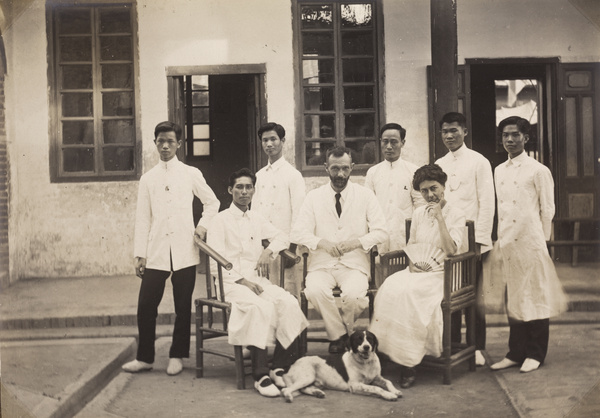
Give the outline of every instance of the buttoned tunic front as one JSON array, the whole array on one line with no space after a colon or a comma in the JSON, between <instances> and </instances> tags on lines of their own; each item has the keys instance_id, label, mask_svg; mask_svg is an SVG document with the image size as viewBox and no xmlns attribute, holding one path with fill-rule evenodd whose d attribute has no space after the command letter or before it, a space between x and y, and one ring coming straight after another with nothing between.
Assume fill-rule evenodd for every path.
<instances>
[{"instance_id":1,"label":"buttoned tunic front","mask_svg":"<svg viewBox=\"0 0 600 418\"><path fill-rule=\"evenodd\" d=\"M256 173L256 192L252 201L252 210L262 215L278 229L289 235L293 223L303 202L305 195L305 183L301 173L281 157L275 162L264 167Z\"/></svg>"},{"instance_id":2,"label":"buttoned tunic front","mask_svg":"<svg viewBox=\"0 0 600 418\"><path fill-rule=\"evenodd\" d=\"M194 242L193 197L197 196L203 203L203 212L199 224L205 228L210 224L211 218L218 213L220 203L198 169L184 164L175 157L167 162L161 161L141 177L139 184L134 241L134 257L147 258L146 268L167 271L171 271L171 259L173 271L176 271L199 263L199 251Z\"/></svg>"},{"instance_id":3,"label":"buttoned tunic front","mask_svg":"<svg viewBox=\"0 0 600 418\"><path fill-rule=\"evenodd\" d=\"M335 192L329 183L311 191L307 194L291 234L291 241L309 247L310 253L308 271L314 271L320 269L332 268L339 263L349 268L358 270L366 275L370 275L368 251L374 246L382 244L387 241L385 217L377 199L372 191L362 186L349 181L346 187L341 193L342 214L338 217L335 207ZM340 257L333 257L324 250L316 248L321 239L326 239L334 243L358 238L362 247L346 253Z\"/></svg>"},{"instance_id":4,"label":"buttoned tunic front","mask_svg":"<svg viewBox=\"0 0 600 418\"><path fill-rule=\"evenodd\" d=\"M491 250L492 242L491 236L495 209L493 176L490 163L484 156L463 144L458 150L449 152L435 162L437 163L448 176L444 196L448 203L464 212L467 220L473 220L475 225L475 241L481 245L481 254Z\"/></svg>"},{"instance_id":5,"label":"buttoned tunic front","mask_svg":"<svg viewBox=\"0 0 600 418\"><path fill-rule=\"evenodd\" d=\"M414 173L419 167L400 158L393 162L383 161L367 170L365 181L365 186L374 192L386 217L388 237L388 241L378 248L380 253L399 250L404 248L406 244L405 220L412 217L414 208L427 204L420 192L413 189L412 184Z\"/></svg>"},{"instance_id":6,"label":"buttoned tunic front","mask_svg":"<svg viewBox=\"0 0 600 418\"><path fill-rule=\"evenodd\" d=\"M490 282L484 287L487 303L497 306L503 303L505 288L507 293L507 312L513 318L525 321L549 318L566 310L566 297L552 261L548 253L546 242L550 237L552 219L554 215L554 184L550 170L545 166L523 153L497 167L495 171L495 180L498 205L498 239L486 265L490 273Z\"/></svg>"},{"instance_id":7,"label":"buttoned tunic front","mask_svg":"<svg viewBox=\"0 0 600 418\"><path fill-rule=\"evenodd\" d=\"M267 278L257 276L256 264L263 251L261 241L265 239L270 241L268 248L273 252L272 257L277 257L279 252L289 246L288 236L265 219L262 215L251 210L242 211L232 203L230 207L214 217L207 234L207 244L234 265L231 271L223 270L223 276L225 299L233 304L228 324L228 342L233 345L255 346L262 349L273 344L276 338L285 349L293 342L309 324L301 310L298 301L292 295L280 287L271 283ZM258 296L246 286L236 283L241 277L261 286L264 291ZM217 263L211 259L211 272L216 275Z\"/></svg>"}]
</instances>

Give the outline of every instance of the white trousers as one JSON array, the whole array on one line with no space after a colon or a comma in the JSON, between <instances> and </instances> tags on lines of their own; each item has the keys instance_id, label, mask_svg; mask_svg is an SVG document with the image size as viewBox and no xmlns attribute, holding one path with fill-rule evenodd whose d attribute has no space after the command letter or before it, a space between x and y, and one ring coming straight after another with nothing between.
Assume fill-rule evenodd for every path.
<instances>
[{"instance_id":1,"label":"white trousers","mask_svg":"<svg viewBox=\"0 0 600 418\"><path fill-rule=\"evenodd\" d=\"M355 320L369 304L366 295L368 288L368 276L360 271L351 269L338 263L334 268L317 270L307 273L305 293L307 299L315 308L323 318L328 338L332 342L347 333L349 335L353 332ZM332 291L337 285L341 290L341 315L338 309Z\"/></svg>"},{"instance_id":2,"label":"white trousers","mask_svg":"<svg viewBox=\"0 0 600 418\"><path fill-rule=\"evenodd\" d=\"M232 303L232 311L228 323L228 342L233 345L254 346L263 350L269 345L274 345L276 339L286 349L292 343L309 324L301 310L297 299L280 287L272 284L268 279L256 276L248 279L262 286L263 292L258 295L245 286L239 284L225 285L225 300Z\"/></svg>"}]
</instances>

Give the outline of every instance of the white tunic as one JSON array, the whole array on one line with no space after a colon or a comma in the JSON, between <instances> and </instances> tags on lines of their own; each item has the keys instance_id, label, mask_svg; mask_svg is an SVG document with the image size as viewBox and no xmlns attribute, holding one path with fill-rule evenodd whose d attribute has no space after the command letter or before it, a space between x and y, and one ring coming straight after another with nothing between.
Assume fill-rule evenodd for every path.
<instances>
[{"instance_id":1,"label":"white tunic","mask_svg":"<svg viewBox=\"0 0 600 418\"><path fill-rule=\"evenodd\" d=\"M480 244L482 253L490 251L492 243L491 236L495 209L493 176L490 163L484 156L464 145L457 150L448 153L436 161L448 176L444 195L447 202L464 212L467 220L473 220L475 224L475 241Z\"/></svg>"},{"instance_id":2,"label":"white tunic","mask_svg":"<svg viewBox=\"0 0 600 418\"><path fill-rule=\"evenodd\" d=\"M223 270L223 275L225 298L228 302L232 302L232 310L228 324L229 334L228 339L230 344L237 345L253 346L264 349L267 345L273 345L276 338L286 349L309 324L300 308L297 299L265 278L257 276L255 269L257 261L263 251L262 240L266 239L270 241L269 249L273 251L273 258L277 257L278 253L290 245L286 235L276 228L261 215L250 210L243 212L232 203L230 207L216 215L210 225L207 236L207 244L234 265L231 271ZM261 295L257 295L245 286L234 282L242 278L257 283L264 289ZM217 266L215 261L211 259L211 273L216 274Z\"/></svg>"},{"instance_id":3,"label":"white tunic","mask_svg":"<svg viewBox=\"0 0 600 418\"><path fill-rule=\"evenodd\" d=\"M140 178L135 224L134 247L134 257L147 258L146 268L171 271L171 256L173 269L176 271L199 263L199 251L194 242L195 229L192 209L193 197L196 196L202 201L204 209L199 224L207 228L212 217L217 214L220 204L212 190L207 184L200 170L182 163L175 157L167 162L161 161Z\"/></svg>"},{"instance_id":4,"label":"white tunic","mask_svg":"<svg viewBox=\"0 0 600 418\"><path fill-rule=\"evenodd\" d=\"M308 270L313 271L324 268L332 268L339 263L349 268L358 270L365 274L370 276L368 252L373 246L383 244L387 239L385 217L373 192L365 187L349 181L346 187L341 193L342 214L338 217L335 208L335 192L329 183L310 191L306 197L291 233L291 241L309 247L310 253ZM352 239L359 239L362 247L346 253L341 257L333 257L323 250L316 248L321 239L326 239L332 242L337 243Z\"/></svg>"},{"instance_id":5,"label":"white tunic","mask_svg":"<svg viewBox=\"0 0 600 418\"><path fill-rule=\"evenodd\" d=\"M409 367L419 364L425 354L440 357L442 350L443 319L440 305L443 297L443 271L430 273L420 272L411 272L407 268L388 277L378 290L374 304L375 308L369 329L378 337L380 351L387 354L394 362ZM441 242L437 220L430 218L425 212L425 207L419 207L414 211L411 227L409 243L429 243L441 249ZM441 211L451 237L459 249L462 245L466 220L462 211L447 203Z\"/></svg>"},{"instance_id":6,"label":"white tunic","mask_svg":"<svg viewBox=\"0 0 600 418\"><path fill-rule=\"evenodd\" d=\"M498 205L498 239L486 265L486 270L490 271L490 281L484 287L487 304L496 307L503 304L505 289L507 293L507 310L510 317L525 321L548 318L565 312L567 300L553 263L548 253L546 242L550 237L552 219L554 215L554 185L550 169L523 153L515 158L510 159L496 168L495 177Z\"/></svg>"},{"instance_id":7,"label":"white tunic","mask_svg":"<svg viewBox=\"0 0 600 418\"><path fill-rule=\"evenodd\" d=\"M380 253L399 250L405 247L406 241L405 220L412 217L413 209L426 203L420 192L413 189L412 184L414 173L418 167L414 164L400 158L393 162L383 161L367 170L365 181L365 186L374 192L386 217L389 240L378 249Z\"/></svg>"},{"instance_id":8,"label":"white tunic","mask_svg":"<svg viewBox=\"0 0 600 418\"><path fill-rule=\"evenodd\" d=\"M305 195L305 183L301 173L292 166L282 157L275 162L264 167L256 173L256 192L252 200L252 210L261 214L276 227L285 233L289 235L293 223L303 202Z\"/></svg>"}]
</instances>

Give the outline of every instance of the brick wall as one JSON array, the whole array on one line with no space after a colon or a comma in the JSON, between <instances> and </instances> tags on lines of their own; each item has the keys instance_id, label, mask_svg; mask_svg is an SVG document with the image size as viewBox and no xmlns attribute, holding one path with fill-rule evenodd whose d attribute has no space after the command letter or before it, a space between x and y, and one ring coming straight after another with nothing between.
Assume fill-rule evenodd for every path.
<instances>
[{"instance_id":1,"label":"brick wall","mask_svg":"<svg viewBox=\"0 0 600 418\"><path fill-rule=\"evenodd\" d=\"M6 124L5 113L4 74L0 74L0 288L6 288L9 284L9 264L8 237L9 183L9 163L7 145Z\"/></svg>"}]
</instances>

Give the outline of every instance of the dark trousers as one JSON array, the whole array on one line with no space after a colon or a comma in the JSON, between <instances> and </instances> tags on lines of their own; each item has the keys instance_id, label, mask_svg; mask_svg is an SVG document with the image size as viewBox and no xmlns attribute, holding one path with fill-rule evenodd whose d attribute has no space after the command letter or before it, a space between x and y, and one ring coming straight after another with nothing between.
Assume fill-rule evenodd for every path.
<instances>
[{"instance_id":1,"label":"dark trousers","mask_svg":"<svg viewBox=\"0 0 600 418\"><path fill-rule=\"evenodd\" d=\"M272 365L272 369L283 368L286 372L299 357L299 340L297 337L287 349L284 349L277 340L274 351ZM268 355L268 349L260 349L253 346L248 347L251 353L252 373L255 381L259 380L264 376L269 374Z\"/></svg>"},{"instance_id":2,"label":"dark trousers","mask_svg":"<svg viewBox=\"0 0 600 418\"><path fill-rule=\"evenodd\" d=\"M486 328L485 305L483 298L483 261L488 254L487 252L478 256L476 264L476 290L475 327L475 344L477 350L485 350L486 342ZM461 342L462 311L457 311L451 315L451 341L457 343Z\"/></svg>"},{"instance_id":3,"label":"dark trousers","mask_svg":"<svg viewBox=\"0 0 600 418\"><path fill-rule=\"evenodd\" d=\"M139 337L137 356L137 360L153 364L155 355L156 321L158 314L158 307L162 299L167 278L171 275L176 318L173 332L172 343L169 354L170 358L189 358L192 296L195 285L195 274L196 266L192 266L173 272L151 269L145 269L139 293L137 317Z\"/></svg>"},{"instance_id":4,"label":"dark trousers","mask_svg":"<svg viewBox=\"0 0 600 418\"><path fill-rule=\"evenodd\" d=\"M549 318L524 322L509 318L509 325L510 329L509 342L509 351L506 358L521 364L526 358L531 358L543 363L547 353L549 337Z\"/></svg>"}]
</instances>

